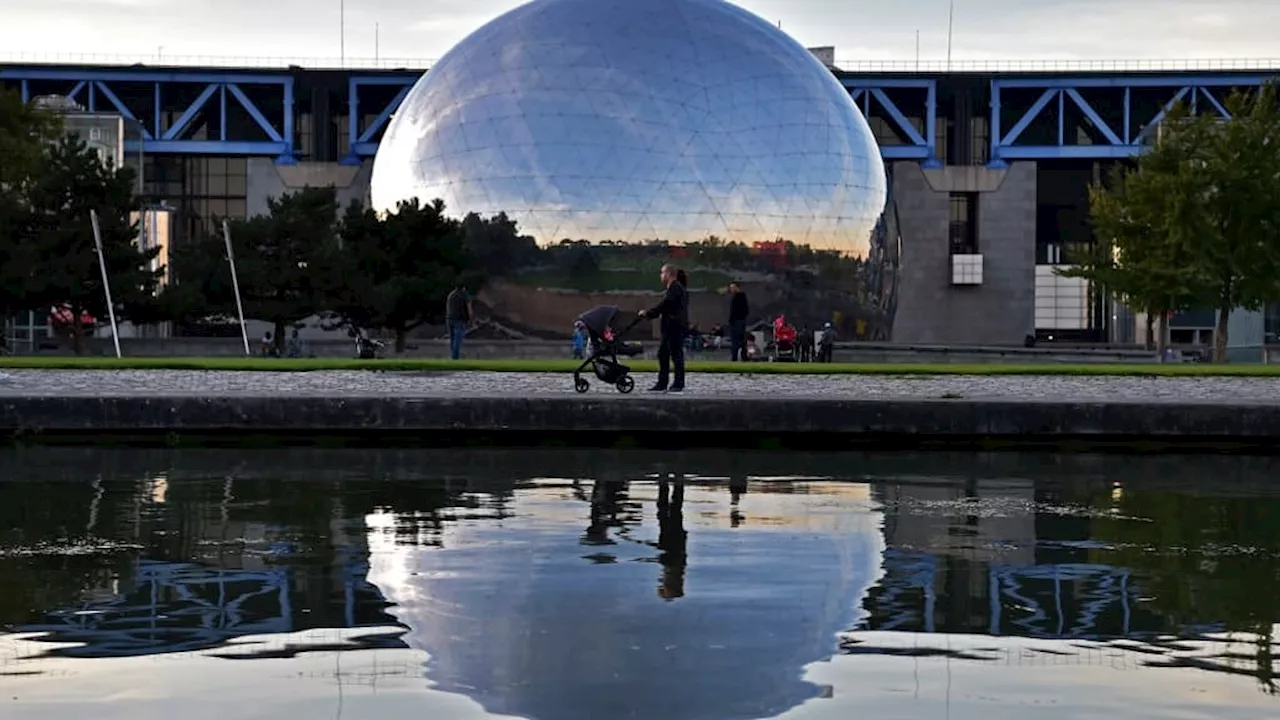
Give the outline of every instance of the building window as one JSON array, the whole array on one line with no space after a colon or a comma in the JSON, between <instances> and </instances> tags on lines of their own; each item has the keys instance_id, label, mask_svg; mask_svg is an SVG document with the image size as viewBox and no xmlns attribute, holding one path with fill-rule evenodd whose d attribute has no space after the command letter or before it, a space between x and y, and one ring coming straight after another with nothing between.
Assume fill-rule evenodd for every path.
<instances>
[{"instance_id":1,"label":"building window","mask_svg":"<svg viewBox=\"0 0 1280 720\"><path fill-rule=\"evenodd\" d=\"M1265 307L1264 320L1264 328L1265 342L1268 344L1280 344L1280 303L1274 302L1269 304Z\"/></svg>"},{"instance_id":2,"label":"building window","mask_svg":"<svg viewBox=\"0 0 1280 720\"><path fill-rule=\"evenodd\" d=\"M247 191L248 163L245 157L197 156L153 156L146 157L147 172L144 177L147 190L146 202L167 204L176 211L173 241L179 245L191 238L200 237L216 231L221 218L244 218L247 214Z\"/></svg>"},{"instance_id":3,"label":"building window","mask_svg":"<svg viewBox=\"0 0 1280 720\"><path fill-rule=\"evenodd\" d=\"M954 255L969 254L978 254L977 212L978 200L978 193L951 193L950 198L950 253Z\"/></svg>"},{"instance_id":4,"label":"building window","mask_svg":"<svg viewBox=\"0 0 1280 720\"><path fill-rule=\"evenodd\" d=\"M969 154L969 165L986 165L990 159L990 147L991 139L989 118L982 115L974 115L970 121L970 128L971 132Z\"/></svg>"},{"instance_id":5,"label":"building window","mask_svg":"<svg viewBox=\"0 0 1280 720\"><path fill-rule=\"evenodd\" d=\"M949 147L949 139L952 128L951 120L943 114L939 113L935 119L935 146L934 153L935 157L946 160L948 164L955 164L950 162Z\"/></svg>"}]
</instances>

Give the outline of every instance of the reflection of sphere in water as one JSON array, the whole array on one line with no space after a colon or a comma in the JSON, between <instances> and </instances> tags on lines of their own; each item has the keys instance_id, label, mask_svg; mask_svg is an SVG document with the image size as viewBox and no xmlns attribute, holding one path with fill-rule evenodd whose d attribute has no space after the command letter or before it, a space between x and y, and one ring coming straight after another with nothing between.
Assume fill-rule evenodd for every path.
<instances>
[{"instance_id":1,"label":"reflection of sphere in water","mask_svg":"<svg viewBox=\"0 0 1280 720\"><path fill-rule=\"evenodd\" d=\"M844 88L814 56L772 24L724 0L534 0L488 23L457 45L412 88L385 133L373 169L372 198L377 209L392 209L402 198L443 199L452 214L506 212L544 246L563 239L634 242L657 239L680 243L715 237L747 243L780 239L864 257L886 200L885 170L870 129Z\"/></svg>"}]
</instances>

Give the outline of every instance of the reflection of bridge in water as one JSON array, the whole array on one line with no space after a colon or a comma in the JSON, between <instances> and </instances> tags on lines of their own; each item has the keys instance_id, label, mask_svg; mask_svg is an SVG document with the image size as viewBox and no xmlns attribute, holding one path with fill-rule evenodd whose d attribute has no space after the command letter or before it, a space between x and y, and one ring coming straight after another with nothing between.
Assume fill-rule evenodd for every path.
<instances>
[{"instance_id":1,"label":"reflection of bridge in water","mask_svg":"<svg viewBox=\"0 0 1280 720\"><path fill-rule=\"evenodd\" d=\"M1037 565L978 564L924 553L888 548L883 557L884 576L866 601L869 629L932 633L937 632L976 633L1044 638L1104 639L1162 632L1162 619L1145 614L1135 599L1133 583L1128 569L1088 563L1052 563ZM1223 631L1221 626L1201 628L1206 632Z\"/></svg>"},{"instance_id":2,"label":"reflection of bridge in water","mask_svg":"<svg viewBox=\"0 0 1280 720\"><path fill-rule=\"evenodd\" d=\"M1091 516L1042 511L1050 502L1032 481L998 480L955 485L877 485L876 496L886 507L884 575L863 604L870 615L864 626L869 630L1005 635L1039 638L1104 639L1167 632L1165 619L1145 610L1130 569L1094 562L1090 552L1098 548L1089 541ZM1190 629L1199 632L1222 631L1221 625Z\"/></svg>"},{"instance_id":3,"label":"reflection of bridge in water","mask_svg":"<svg viewBox=\"0 0 1280 720\"><path fill-rule=\"evenodd\" d=\"M39 621L14 627L20 633L44 633L43 641L75 644L53 650L52 654L73 657L118 657L204 650L219 647L248 636L279 635L320 628L388 627L397 624L383 609L388 605L378 589L366 580L367 559L351 558L332 579L334 586L319 603L299 603L314 580L290 566L259 570L228 570L191 563L140 561L132 577L121 583L113 597L50 611ZM404 647L396 635L362 636L353 647Z\"/></svg>"},{"instance_id":4,"label":"reflection of bridge in water","mask_svg":"<svg viewBox=\"0 0 1280 720\"><path fill-rule=\"evenodd\" d=\"M841 638L845 654L932 656L1018 665L1105 665L1117 670L1138 667L1182 667L1256 678L1265 693L1280 692L1273 668L1274 658L1280 654L1280 624L1267 623L1256 632L1243 632L1224 621L1194 622L1172 618L1153 607L1143 585L1149 578L1128 568L1094 561L1106 545L1091 540L1093 515L1053 507L1053 499L1031 481L989 480L956 485L876 483L873 494L885 509L883 575L862 601L866 619ZM1025 639L1047 641L1042 648L1026 644Z\"/></svg>"}]
</instances>

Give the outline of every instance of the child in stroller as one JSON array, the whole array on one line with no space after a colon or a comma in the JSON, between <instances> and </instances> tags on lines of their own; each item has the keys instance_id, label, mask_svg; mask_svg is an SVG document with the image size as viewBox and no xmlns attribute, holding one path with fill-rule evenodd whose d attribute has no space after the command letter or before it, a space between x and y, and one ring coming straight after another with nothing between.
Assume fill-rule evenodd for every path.
<instances>
[{"instance_id":1,"label":"child in stroller","mask_svg":"<svg viewBox=\"0 0 1280 720\"><path fill-rule=\"evenodd\" d=\"M784 315L778 315L774 322L773 360L778 361L782 360L795 361L797 357L797 331L794 326L787 324Z\"/></svg>"},{"instance_id":2,"label":"child in stroller","mask_svg":"<svg viewBox=\"0 0 1280 720\"><path fill-rule=\"evenodd\" d=\"M602 382L614 385L620 393L630 393L636 384L630 374L630 368L619 361L619 356L632 357L643 353L641 344L624 342L621 337L638 323L641 318L631 314L634 319L620 331L615 324L622 313L617 306L598 306L583 313L578 319L588 332L587 354L583 362L574 372L575 391L585 393L589 388L589 383L581 374L589 367Z\"/></svg>"}]
</instances>

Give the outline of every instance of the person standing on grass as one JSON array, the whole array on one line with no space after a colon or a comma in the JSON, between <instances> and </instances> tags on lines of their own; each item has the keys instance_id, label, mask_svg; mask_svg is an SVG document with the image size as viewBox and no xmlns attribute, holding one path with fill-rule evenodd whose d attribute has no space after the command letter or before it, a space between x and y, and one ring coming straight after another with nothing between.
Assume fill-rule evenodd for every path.
<instances>
[{"instance_id":1,"label":"person standing on grass","mask_svg":"<svg viewBox=\"0 0 1280 720\"><path fill-rule=\"evenodd\" d=\"M742 290L739 283L735 281L730 283L728 287L731 297L728 321L728 328L731 350L731 361L747 361L746 336L747 319L749 311L749 306L747 296Z\"/></svg>"},{"instance_id":2,"label":"person standing on grass","mask_svg":"<svg viewBox=\"0 0 1280 720\"><path fill-rule=\"evenodd\" d=\"M471 315L470 298L463 283L460 279L456 284L454 290L449 293L446 300L446 323L448 327L450 344L450 353L453 360L460 359L462 344Z\"/></svg>"},{"instance_id":3,"label":"person standing on grass","mask_svg":"<svg viewBox=\"0 0 1280 720\"><path fill-rule=\"evenodd\" d=\"M660 303L652 308L638 312L641 318L660 319L660 337L658 354L659 377L650 392L683 392L685 384L684 341L689 322L687 289L679 280L680 272L673 264L663 264L659 275L666 290Z\"/></svg>"}]
</instances>

